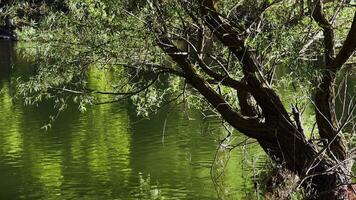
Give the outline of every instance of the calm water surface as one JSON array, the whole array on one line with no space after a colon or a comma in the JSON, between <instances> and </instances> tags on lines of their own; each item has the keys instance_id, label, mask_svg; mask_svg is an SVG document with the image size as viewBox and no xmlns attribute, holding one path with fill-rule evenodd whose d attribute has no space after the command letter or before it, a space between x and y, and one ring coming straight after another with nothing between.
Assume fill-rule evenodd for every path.
<instances>
[{"instance_id":1,"label":"calm water surface","mask_svg":"<svg viewBox=\"0 0 356 200\"><path fill-rule=\"evenodd\" d=\"M250 145L244 150L238 148L232 151L230 160L225 168L218 164L213 171L213 175L225 169L215 187L211 178L210 169L212 165L218 142L226 133L221 129L218 122L211 120L203 119L199 113L193 111L185 112L181 107L171 106L166 108L149 120L142 120L138 118L132 105L128 102L90 107L86 113L80 113L75 105L71 106L63 112L47 132L40 128L47 123L50 115L54 115L53 110L53 104L49 102L34 107L24 106L21 101L12 98L14 92L13 85L16 78L24 74L32 73L29 65L16 51L13 45L2 41L0 47L0 183L0 200L30 199L43 200L65 199L104 200L115 199L154 199L159 196L168 199L217 199L218 195L225 199L253 199L252 177L258 172L252 169L251 165L261 165L264 161L264 154L254 145ZM218 157L222 164L227 160L227 155L223 151ZM236 138L235 143L241 142L245 138Z\"/></svg>"}]
</instances>

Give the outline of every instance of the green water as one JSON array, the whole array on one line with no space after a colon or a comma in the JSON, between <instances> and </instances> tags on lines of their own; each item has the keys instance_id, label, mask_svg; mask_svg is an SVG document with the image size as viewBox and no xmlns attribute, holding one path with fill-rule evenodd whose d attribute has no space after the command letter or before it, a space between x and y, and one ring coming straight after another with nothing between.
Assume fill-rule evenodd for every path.
<instances>
[{"instance_id":1,"label":"green water","mask_svg":"<svg viewBox=\"0 0 356 200\"><path fill-rule=\"evenodd\" d=\"M48 130L41 129L49 120L49 116L55 115L52 102L46 102L36 106L24 106L22 100L14 98L14 82L19 77L25 77L33 73L33 67L16 50L16 45L0 41L0 200L32 199L37 200L65 200L69 199L98 200L125 199L190 199L194 200L215 199L237 200L242 199L257 199L253 181L259 178L257 174L264 168L266 160L265 155L256 143L238 147L231 151L224 149L217 150L219 142L227 133L217 119L204 119L198 111L186 110L181 106L170 105L148 119L143 120L136 116L135 110L130 101L89 107L85 113L79 112L77 105L70 105L58 118ZM310 103L303 115L305 131L309 134L313 129L314 112ZM279 92L287 106L298 97L292 87L280 87ZM349 77L348 98L345 102L349 102L355 92L356 78L355 75ZM231 138L233 144L240 143L246 139L241 136ZM337 108L339 116L341 115L342 99L338 99Z\"/></svg>"},{"instance_id":2,"label":"green water","mask_svg":"<svg viewBox=\"0 0 356 200\"><path fill-rule=\"evenodd\" d=\"M128 102L90 107L85 113L80 113L75 105L70 106L65 112L61 113L51 128L47 131L41 129L53 114L53 104L49 102L34 107L24 106L21 100L13 99L13 85L16 77L32 73L28 63L17 54L14 46L10 43L0 42L0 189L0 200L33 199L37 200L70 199L98 200L121 199L153 199L160 197L167 199L217 199L218 197L226 199L255 199L252 179L258 170L251 165L260 166L264 161L264 154L255 143L244 148L240 147L235 149L229 154L225 151L220 152L217 157L218 163L212 172L214 177L223 172L214 186L210 171L219 141L226 133L216 120L203 119L199 112L185 110L181 107L172 105L164 109L149 120L142 120L138 118L132 105ZM241 142L244 138L234 138L233 143ZM228 165L223 167L230 154Z\"/></svg>"}]
</instances>

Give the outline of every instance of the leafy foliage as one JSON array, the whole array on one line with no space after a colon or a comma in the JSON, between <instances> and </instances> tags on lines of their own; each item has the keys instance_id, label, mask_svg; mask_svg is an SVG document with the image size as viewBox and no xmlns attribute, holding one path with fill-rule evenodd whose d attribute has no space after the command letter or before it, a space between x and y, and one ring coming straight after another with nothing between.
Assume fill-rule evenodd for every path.
<instances>
[{"instance_id":1,"label":"leafy foliage","mask_svg":"<svg viewBox=\"0 0 356 200\"><path fill-rule=\"evenodd\" d=\"M19 85L19 92L26 97L26 103L36 103L44 99L54 99L58 102L66 102L72 100L79 103L81 110L85 110L85 105L117 101L130 95L140 114L146 117L151 111L155 112L160 106L180 95L178 102L184 101L187 105L203 109L208 107L205 101L194 91L190 91L182 79L162 75L167 68L179 71L170 60L156 45L157 36L148 29L151 25L166 29L176 41L178 46L198 33L194 31L194 26L201 26L200 22L191 26L193 22L189 12L201 15L198 6L199 2L191 1L185 6L177 1L172 1L161 5L159 14L153 9L155 3L118 1L106 0L107 1L90 0L82 1L72 0L67 3L68 13L54 10L44 4L38 7L44 14L44 18L39 24L29 23L19 33L20 38L24 41L31 41L33 45L26 47L25 51L29 58L37 59L36 74L27 81L21 81ZM238 26L248 26L248 32L244 36L248 45L258 53L264 65L263 73L271 73L277 69L277 74L273 83L282 88L299 85L298 92L309 92L315 85L314 79L319 76L317 63L321 58L318 50L323 48L319 38L315 38L320 30L316 24L306 15L300 14L308 10L300 10L295 1L267 1L276 5L259 13L258 10L267 2L246 0L244 1L220 1L218 7ZM227 48L209 36L205 39L210 42L206 51L217 59L206 59L209 65L219 69L218 61L224 64L229 63L229 72L232 77L238 79L242 78L242 73L238 62L229 52ZM352 11L351 7L346 10L336 17L338 38L343 38L345 34L344 27L348 26ZM231 104L238 108L236 93L218 84L215 88L222 93ZM156 82L149 87L136 94L128 95L145 87L157 78ZM19 3L18 8L26 11L27 4ZM234 15L238 16L243 15L245 20L235 21ZM331 12L338 5L334 3L327 8ZM307 42L316 39L310 46L306 46ZM100 81L92 77L101 76ZM231 12L237 8L237 13ZM180 91L184 90L184 97Z\"/></svg>"}]
</instances>

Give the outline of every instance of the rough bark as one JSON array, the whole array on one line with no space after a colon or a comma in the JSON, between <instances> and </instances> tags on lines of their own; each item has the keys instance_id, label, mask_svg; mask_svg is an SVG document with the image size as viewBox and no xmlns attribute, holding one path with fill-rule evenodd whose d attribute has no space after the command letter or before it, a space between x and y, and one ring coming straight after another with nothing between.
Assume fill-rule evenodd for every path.
<instances>
[{"instance_id":1,"label":"rough bark","mask_svg":"<svg viewBox=\"0 0 356 200\"><path fill-rule=\"evenodd\" d=\"M251 93L261 108L266 119L266 123L274 130L275 141L266 143L265 140L258 140L267 153L278 162L282 162L290 169L301 175L308 176L305 172L305 169L314 168L307 173L315 174L310 182L315 184L315 189L318 195L313 197L317 199L346 199L346 190L337 186L350 180L350 178L345 176L344 166L328 174L324 173L335 164L326 157L319 155L315 147L308 143L304 135L298 126L294 128L285 109L276 93L266 85L261 73L256 74L261 68L247 48L239 38L237 32L226 22L221 19L214 8L212 1L207 0L202 9L207 25L219 40L229 48L241 62L243 67L244 73L248 83L251 87ZM325 138L331 141L329 149L331 150L332 158L336 158L337 163L347 159L347 149L344 138L339 133L335 110L335 94L334 90L335 80L335 73L343 64L347 59L343 54L351 55L354 49L356 35L355 24L355 19L345 43L347 47L344 46L338 56L340 61L333 63L335 59L334 34L333 28L324 15L322 2L317 0L313 16L319 24L324 29L325 60L328 66L333 65L335 69L332 73L327 70L324 74L323 80L316 94L316 98L315 103L318 109L316 119L318 125L321 138ZM310 162L319 164L309 166Z\"/></svg>"},{"instance_id":2,"label":"rough bark","mask_svg":"<svg viewBox=\"0 0 356 200\"><path fill-rule=\"evenodd\" d=\"M335 84L336 74L342 65L335 63L335 43L333 26L326 17L323 11L323 2L319 0L314 3L309 2L310 6L311 14L314 19L323 30L324 40L324 50L325 48L324 56L325 60L324 65L319 67L322 69L322 80L316 91L315 97L316 111L316 120L318 127L320 137L326 141L330 147L330 154L337 159L342 161L347 158L347 147L344 138L340 132L335 110Z\"/></svg>"}]
</instances>

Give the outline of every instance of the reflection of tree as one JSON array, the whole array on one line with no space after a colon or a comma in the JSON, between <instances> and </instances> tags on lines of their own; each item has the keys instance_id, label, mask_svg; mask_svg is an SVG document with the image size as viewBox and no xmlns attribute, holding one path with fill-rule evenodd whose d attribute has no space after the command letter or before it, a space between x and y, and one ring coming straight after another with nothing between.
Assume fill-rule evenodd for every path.
<instances>
[{"instance_id":1,"label":"reflection of tree","mask_svg":"<svg viewBox=\"0 0 356 200\"><path fill-rule=\"evenodd\" d=\"M137 182L138 180L137 174L140 172L151 175L151 182L159 181L160 186L168 188L181 188L190 189L192 183L193 175L188 160L190 156L194 159L204 159L196 154L198 149L190 148L193 146L194 138L200 126L198 119L189 123L183 123L181 112L175 108L171 107L164 111L160 112L159 114L154 116L149 120L139 120L136 116L136 112L132 110L130 118L132 122L132 133L133 141L131 149L131 167L133 171L132 178L133 181ZM163 139L163 127L166 119L166 125ZM213 144L205 144L203 145L208 147Z\"/></svg>"},{"instance_id":2,"label":"reflection of tree","mask_svg":"<svg viewBox=\"0 0 356 200\"><path fill-rule=\"evenodd\" d=\"M162 146L162 126L166 116L164 111L149 121L145 120L138 124L136 114L131 108L126 112L126 105L118 105L110 104L92 107L85 113L80 114L75 106L71 106L59 116L47 133L40 129L52 111L52 102L41 103L38 108L23 107L20 102L13 102L8 82L2 81L5 89L0 95L1 122L13 121L2 128L3 134L0 139L3 149L1 154L23 161L22 176L17 178L19 185L26 183L22 193L48 199L69 198L77 198L92 189L95 191L87 194L88 198L101 195L126 196L130 195L127 190L130 181L136 182L138 172L152 173L154 181L158 181L162 187L171 188L175 187L191 191L191 196L213 196L214 192L209 173L215 147L213 140L214 136L207 133L202 134L202 129L207 130L215 127L214 123L207 123L195 112L189 112L190 118L195 119L186 123L187 114L180 109L172 107L167 119L165 144ZM225 172L235 175L228 177L224 175L224 185L235 185L235 178L239 179L241 172L231 165ZM97 72L93 71L88 80L90 84L94 86L107 87L106 82L97 77ZM19 66L19 71L26 71L26 62L18 60ZM22 74L15 70L15 74ZM132 135L128 134L132 131Z\"/></svg>"},{"instance_id":3,"label":"reflection of tree","mask_svg":"<svg viewBox=\"0 0 356 200\"><path fill-rule=\"evenodd\" d=\"M12 98L10 92L10 85L6 82L0 82L2 85L2 89L0 92L0 108L1 112L0 117L0 122L2 137L1 135L0 140L3 145L1 145L1 155L5 155L7 156L16 158L21 156L23 150L22 147L22 134L18 122L19 118L18 114L18 109L13 106Z\"/></svg>"},{"instance_id":4,"label":"reflection of tree","mask_svg":"<svg viewBox=\"0 0 356 200\"><path fill-rule=\"evenodd\" d=\"M1 41L0 42L0 80L3 78L8 77L8 74L10 74L12 67L13 69L15 58L16 60L15 55L16 55L14 52L14 43L11 42Z\"/></svg>"},{"instance_id":5,"label":"reflection of tree","mask_svg":"<svg viewBox=\"0 0 356 200\"><path fill-rule=\"evenodd\" d=\"M0 155L13 160L14 165L20 165L22 169L12 168L17 172L21 172L15 177L14 190L21 186L20 190L12 194L24 194L26 198L63 199L81 197L83 192L80 188L95 191L86 195L91 197L95 196L100 197L121 194L128 187L129 163L130 136L128 134L126 111L121 106L109 105L96 106L86 113L80 114L75 106L69 106L68 110L62 113L47 132L39 129L47 121L53 106L53 102L42 102L37 108L23 107L21 101L13 102L9 82L1 81L3 89L0 95L0 123L2 127L0 141Z\"/></svg>"},{"instance_id":6,"label":"reflection of tree","mask_svg":"<svg viewBox=\"0 0 356 200\"><path fill-rule=\"evenodd\" d=\"M189 191L190 198L207 197L212 198L216 195L210 172L214 157L214 150L217 148L215 138L220 136L221 132L220 125L215 121L202 119L200 113L191 110L188 115L192 120L187 121L187 113L184 112L182 107L178 107L168 106L156 115L152 116L150 120L140 120L136 116L136 112L132 110L130 120L132 123L132 137L131 156L130 168L132 168L132 181L137 183L138 179L137 175L140 171L145 175L150 174L151 182L158 182L162 193L165 194L172 189L187 190ZM217 162L220 163L229 164L223 169L215 165L221 171L214 171L216 174L223 171L223 173L215 183L231 189L230 193L221 194L221 197L226 197L232 196L237 199L241 193L239 189L244 171L240 168L236 168L236 162L242 161L242 154L234 152L232 155L231 162L227 162L227 158L219 154ZM235 141L240 141L240 137Z\"/></svg>"}]
</instances>

